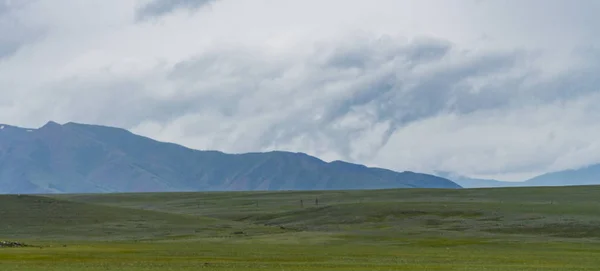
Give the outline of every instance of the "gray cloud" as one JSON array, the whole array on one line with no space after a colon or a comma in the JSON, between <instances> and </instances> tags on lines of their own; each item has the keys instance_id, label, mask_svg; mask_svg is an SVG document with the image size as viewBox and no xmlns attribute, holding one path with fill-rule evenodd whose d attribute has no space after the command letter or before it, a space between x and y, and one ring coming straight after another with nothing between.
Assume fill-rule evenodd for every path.
<instances>
[{"instance_id":1,"label":"gray cloud","mask_svg":"<svg viewBox=\"0 0 600 271\"><path fill-rule=\"evenodd\" d=\"M35 3L35 2L39 0L21 0L17 1L11 0L1 0L0 3L0 18L4 15L8 14L14 11L17 11Z\"/></svg>"},{"instance_id":2,"label":"gray cloud","mask_svg":"<svg viewBox=\"0 0 600 271\"><path fill-rule=\"evenodd\" d=\"M469 52L442 40L420 40L404 43L384 37L367 40L346 40L339 44L352 44L351 48L336 45L318 50L303 58L302 62L277 58L260 51L241 49L213 49L166 69L159 66L137 77L116 77L108 73L98 74L91 78L73 78L61 81L50 87L51 96L38 101L57 105L52 108L30 104L23 107L38 109L28 111L29 117L43 122L50 115L60 122L73 121L104 124L141 130L148 122L161 130L180 131L174 140L194 147L239 152L274 149L288 149L322 155L333 152L338 158L356 161L378 161L383 153L396 144L393 138L414 126L441 117L452 115L462 118L490 114L490 120L498 117L495 112L512 112L531 107L544 106L558 101L566 103L596 92L598 84L595 70L585 67L585 72L574 69L551 78L539 78L537 69L522 69L523 64L531 60L531 55L518 51ZM514 163L476 168L478 174L496 174L505 170L513 172L531 171L552 164L554 160L531 159ZM440 159L429 166L443 169L448 161Z\"/></svg>"},{"instance_id":3,"label":"gray cloud","mask_svg":"<svg viewBox=\"0 0 600 271\"><path fill-rule=\"evenodd\" d=\"M0 2L0 33L2 33L0 36L0 60L9 57L17 52L24 46L33 42L42 36L44 31L40 29L35 29L22 23L22 14L18 14L22 9L35 2L37 0L11 1L5 0Z\"/></svg>"},{"instance_id":4,"label":"gray cloud","mask_svg":"<svg viewBox=\"0 0 600 271\"><path fill-rule=\"evenodd\" d=\"M7 57L13 54L18 51L18 50L22 45L22 43L17 43L5 41L1 41L0 39L0 59Z\"/></svg>"},{"instance_id":5,"label":"gray cloud","mask_svg":"<svg viewBox=\"0 0 600 271\"><path fill-rule=\"evenodd\" d=\"M225 1L206 16L182 16L177 9L197 10L212 1L152 1L140 8L131 0L93 2L104 7L91 11L84 5L77 6L79 18L62 12L69 2L41 1L22 15L6 10L0 19L0 44L0 51L6 55L0 63L1 117L18 125L35 126L51 119L61 122L72 121L120 126L148 136L197 148L239 152L278 149L307 152L325 159L343 159L401 170L433 171L444 170L478 175L527 174L578 166L600 160L600 126L594 121L600 110L598 50L596 39L586 39L591 28L556 33L540 28L549 18L562 20L560 16L538 15L542 0L515 11L512 6L482 1L475 7L468 1L457 1L452 4L460 7L429 16L441 2L414 1L410 10L414 16L403 16L405 1L378 0L368 6L359 1L275 1L259 7L254 3ZM532 20L533 24L501 21L504 15L529 11L532 16L518 16ZM160 24L139 24L134 20L160 17L172 14ZM41 25L49 25L41 40L35 29ZM25 31L13 31L16 22ZM551 11L559 15L562 8L553 7ZM341 3L347 12L336 13ZM573 11L586 8L571 4ZM458 26L446 24L451 18ZM313 11L309 20L303 15Z\"/></svg>"},{"instance_id":6,"label":"gray cloud","mask_svg":"<svg viewBox=\"0 0 600 271\"><path fill-rule=\"evenodd\" d=\"M196 10L218 0L152 0L146 4L141 7L136 11L136 15L138 20L144 20L155 17L160 17L170 13L177 10L183 9Z\"/></svg>"},{"instance_id":7,"label":"gray cloud","mask_svg":"<svg viewBox=\"0 0 600 271\"><path fill-rule=\"evenodd\" d=\"M25 46L33 42L43 36L43 31L39 30L34 30L21 28L17 26L11 24L7 24L0 22L0 33L7 33L4 35L0 36L0 60L4 58L10 57L16 53ZM15 32L13 31L18 30Z\"/></svg>"},{"instance_id":8,"label":"gray cloud","mask_svg":"<svg viewBox=\"0 0 600 271\"><path fill-rule=\"evenodd\" d=\"M208 51L190 60L178 63L168 70L156 69L142 77L128 78L116 78L107 74L96 77L93 81L76 79L59 82L52 89L61 110L55 113L59 120L89 122L134 128L143 123L153 123L162 127L168 127L185 119L185 126L180 137L189 138L210 137L210 143L206 147L235 152L283 148L301 140L298 150L323 149L337 153L340 158L357 161L376 159L382 149L389 148L390 138L407 127L435 117L449 115L466 116L499 111L510 112L513 108L571 100L596 90L597 82L593 72L583 73L573 70L560 76L530 84L526 82L536 79L536 71L520 67L530 58L526 53L496 51L476 53L462 50L443 40L418 40L408 43L403 43L385 37L366 40L348 40L340 44L352 44L351 48L333 46L321 49L306 57L304 62L288 61L269 56L259 51L217 49ZM373 137L368 148L355 144L366 136ZM34 115L46 117L48 112L30 111ZM512 170L520 170L529 166L523 163ZM537 160L531 167L544 163ZM380 132L374 133L374 127L380 127Z\"/></svg>"},{"instance_id":9,"label":"gray cloud","mask_svg":"<svg viewBox=\"0 0 600 271\"><path fill-rule=\"evenodd\" d=\"M285 74L294 68L297 63L282 67L263 58L249 56L231 58L229 54L208 53L217 61L207 62L203 60L187 62L185 71L180 67L171 72L186 79L183 89L190 90L198 83L213 79L217 82L236 82L209 89L198 88L196 93L205 93L206 96L188 97L186 102L196 101L196 110L216 112L224 120L270 116L269 121L261 126L250 127L242 132L257 140L243 143L254 147L240 150L277 148L301 139L309 145L324 145L326 150L334 150L345 159L361 161L375 159L382 148L389 148L388 141L394 134L412 124L438 116L451 115L466 116L499 111L509 112L516 108L551 104L556 101L571 101L597 91L598 84L593 71L586 67L587 74L574 70L549 79L536 79L537 70L520 68L530 57L522 52L502 52L470 53L448 46L447 41L437 43L412 43L405 45L378 47L380 43L374 42L356 50L330 49L333 53L323 61L304 63L306 73L298 78L286 78ZM369 150L355 145L356 141L370 133L375 125L381 125L386 128L378 135ZM511 169L515 171L532 170L549 161L533 160L534 164L522 162ZM231 63L238 68L218 75L214 71ZM357 124L347 124L348 118L361 118L367 123ZM328 90L340 83L337 95L328 96ZM262 74L259 67L277 67L272 70L266 69ZM480 173L499 172L501 167ZM360 44L360 41L348 41L349 44ZM307 59L317 59L320 53ZM423 55L436 57L423 59ZM283 89L271 88L282 85ZM262 96L266 100L255 100ZM243 67L257 67L249 70ZM394 49L386 51L382 47ZM278 80L280 84L270 84ZM227 91L227 95L217 94Z\"/></svg>"},{"instance_id":10,"label":"gray cloud","mask_svg":"<svg viewBox=\"0 0 600 271\"><path fill-rule=\"evenodd\" d=\"M0 16L1 16L9 11L10 7L9 2L5 1L4 2L0 2Z\"/></svg>"}]
</instances>

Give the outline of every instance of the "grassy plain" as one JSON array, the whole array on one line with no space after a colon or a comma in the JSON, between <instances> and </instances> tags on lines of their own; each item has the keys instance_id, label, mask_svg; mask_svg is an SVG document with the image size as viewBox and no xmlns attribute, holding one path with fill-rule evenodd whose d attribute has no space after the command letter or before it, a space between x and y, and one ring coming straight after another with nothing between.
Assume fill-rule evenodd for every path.
<instances>
[{"instance_id":1,"label":"grassy plain","mask_svg":"<svg viewBox=\"0 0 600 271\"><path fill-rule=\"evenodd\" d=\"M360 191L177 193L0 196L0 240L20 241L34 246L23 248L0 248L0 270L278 270L563 270L598 270L600 263L600 186L580 187L475 189L452 190L414 189Z\"/></svg>"}]
</instances>

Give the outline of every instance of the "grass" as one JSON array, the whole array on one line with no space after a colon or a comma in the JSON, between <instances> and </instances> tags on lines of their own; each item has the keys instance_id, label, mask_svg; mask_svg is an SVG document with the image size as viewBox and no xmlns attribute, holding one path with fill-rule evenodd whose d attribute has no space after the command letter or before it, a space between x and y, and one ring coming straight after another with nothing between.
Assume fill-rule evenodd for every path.
<instances>
[{"instance_id":1,"label":"grass","mask_svg":"<svg viewBox=\"0 0 600 271\"><path fill-rule=\"evenodd\" d=\"M12 196L0 196L0 240L14 240L36 246L23 248L0 248L0 270L303 270L597 270L600 260L600 186L583 187L474 189L448 190L410 189L366 191L263 192L164 193Z\"/></svg>"}]
</instances>

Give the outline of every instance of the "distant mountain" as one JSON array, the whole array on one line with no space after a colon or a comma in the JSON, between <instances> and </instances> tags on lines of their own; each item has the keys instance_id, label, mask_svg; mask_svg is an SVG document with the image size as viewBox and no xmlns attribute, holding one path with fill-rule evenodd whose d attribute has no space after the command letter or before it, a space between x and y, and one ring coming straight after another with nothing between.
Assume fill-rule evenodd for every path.
<instances>
[{"instance_id":1,"label":"distant mountain","mask_svg":"<svg viewBox=\"0 0 600 271\"><path fill-rule=\"evenodd\" d=\"M436 176L410 172L397 172L338 161L328 163L306 154L276 151L263 153L229 154L216 151L198 151L170 143L164 143L140 136L123 129L101 126L70 123L61 125L52 121L38 129L28 129L0 124L0 193L72 193L117 192L186 191L239 190L307 190L348 189L413 188L461 188L456 183Z\"/></svg>"},{"instance_id":2,"label":"distant mountain","mask_svg":"<svg viewBox=\"0 0 600 271\"><path fill-rule=\"evenodd\" d=\"M530 179L523 182L523 186L562 186L585 185L595 185L600 184L600 164L596 164L580 168L555 172L547 173Z\"/></svg>"},{"instance_id":3,"label":"distant mountain","mask_svg":"<svg viewBox=\"0 0 600 271\"><path fill-rule=\"evenodd\" d=\"M600 164L595 164L580 168L548 173L540 175L524 181L514 182L510 182L487 179L479 179L463 176L455 173L439 171L434 173L437 176L451 180L462 187L467 188L501 187L528 187L551 186L566 186L589 185L600 185Z\"/></svg>"},{"instance_id":4,"label":"distant mountain","mask_svg":"<svg viewBox=\"0 0 600 271\"><path fill-rule=\"evenodd\" d=\"M458 174L450 172L441 171L437 171L434 175L451 180L459 185L464 188L484 188L499 187L503 187L520 186L523 182L512 182L502 181L490 179L484 179L472 178Z\"/></svg>"}]
</instances>

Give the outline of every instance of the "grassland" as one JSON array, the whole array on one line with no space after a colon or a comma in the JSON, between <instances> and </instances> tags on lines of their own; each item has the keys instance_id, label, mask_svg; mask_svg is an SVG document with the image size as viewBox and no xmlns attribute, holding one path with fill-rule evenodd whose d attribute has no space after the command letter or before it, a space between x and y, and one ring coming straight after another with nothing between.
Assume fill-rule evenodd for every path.
<instances>
[{"instance_id":1,"label":"grassland","mask_svg":"<svg viewBox=\"0 0 600 271\"><path fill-rule=\"evenodd\" d=\"M34 246L22 248L0 248L0 270L279 270L555 270L598 270L600 257L600 186L581 187L442 190L412 189L367 191L177 193L0 196L0 240L20 241Z\"/></svg>"}]
</instances>

